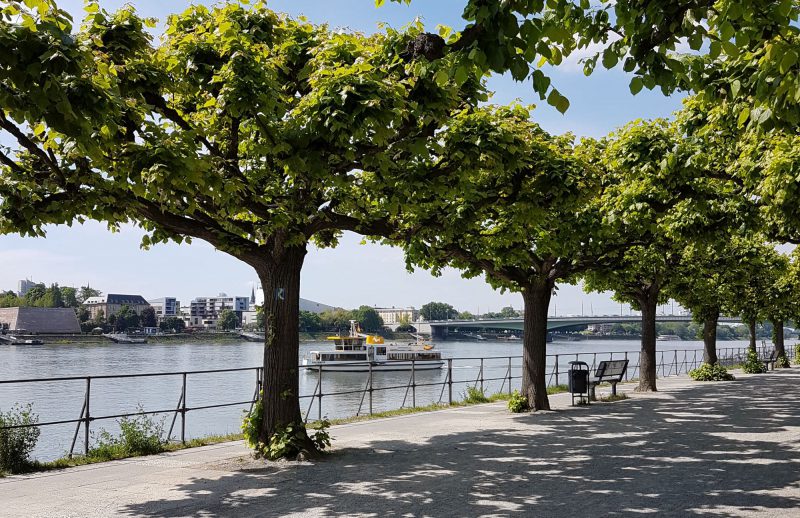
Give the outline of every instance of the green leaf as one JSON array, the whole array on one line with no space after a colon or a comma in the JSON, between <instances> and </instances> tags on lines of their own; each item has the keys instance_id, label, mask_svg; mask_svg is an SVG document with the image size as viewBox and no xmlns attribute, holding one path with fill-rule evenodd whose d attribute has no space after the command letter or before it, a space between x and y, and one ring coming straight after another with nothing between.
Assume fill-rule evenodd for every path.
<instances>
[{"instance_id":1,"label":"green leaf","mask_svg":"<svg viewBox=\"0 0 800 518\"><path fill-rule=\"evenodd\" d=\"M737 126L741 128L742 127L744 126L748 119L750 115L750 111L749 107L744 107L740 112L738 117L737 120Z\"/></svg>"},{"instance_id":2,"label":"green leaf","mask_svg":"<svg viewBox=\"0 0 800 518\"><path fill-rule=\"evenodd\" d=\"M603 53L602 64L606 69L610 69L614 67L618 62L619 57L615 51L608 47Z\"/></svg>"},{"instance_id":3,"label":"green leaf","mask_svg":"<svg viewBox=\"0 0 800 518\"><path fill-rule=\"evenodd\" d=\"M741 82L737 79L738 80L734 80L731 84L731 94L733 98L737 97L739 93L741 86Z\"/></svg>"},{"instance_id":4,"label":"green leaf","mask_svg":"<svg viewBox=\"0 0 800 518\"><path fill-rule=\"evenodd\" d=\"M781 60L779 67L779 71L783 74L785 74L790 71L792 67L796 64L798 56L793 50L787 50Z\"/></svg>"},{"instance_id":5,"label":"green leaf","mask_svg":"<svg viewBox=\"0 0 800 518\"><path fill-rule=\"evenodd\" d=\"M385 2L385 0L375 0L375 7L379 8L383 6Z\"/></svg>"},{"instance_id":6,"label":"green leaf","mask_svg":"<svg viewBox=\"0 0 800 518\"><path fill-rule=\"evenodd\" d=\"M629 86L630 90L630 92L634 95L638 94L642 89L643 87L643 82L641 78L639 77L634 77L631 81Z\"/></svg>"},{"instance_id":7,"label":"green leaf","mask_svg":"<svg viewBox=\"0 0 800 518\"><path fill-rule=\"evenodd\" d=\"M446 86L449 81L449 75L445 70L441 69L435 74L434 79L436 83L440 88Z\"/></svg>"},{"instance_id":8,"label":"green leaf","mask_svg":"<svg viewBox=\"0 0 800 518\"><path fill-rule=\"evenodd\" d=\"M201 106L204 107L212 107L216 106L217 102L217 99L213 97L209 99Z\"/></svg>"}]
</instances>

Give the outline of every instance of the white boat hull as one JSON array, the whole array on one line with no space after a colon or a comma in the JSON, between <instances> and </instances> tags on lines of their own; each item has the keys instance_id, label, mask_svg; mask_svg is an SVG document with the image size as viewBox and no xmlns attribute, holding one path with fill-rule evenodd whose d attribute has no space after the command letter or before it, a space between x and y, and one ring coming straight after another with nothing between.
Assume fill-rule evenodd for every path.
<instances>
[{"instance_id":1,"label":"white boat hull","mask_svg":"<svg viewBox=\"0 0 800 518\"><path fill-rule=\"evenodd\" d=\"M303 365L307 370L328 372L332 371L341 372L352 372L387 371L409 371L413 370L417 371L441 369L444 364L444 360L420 360L413 362L413 368L411 361L383 361L361 362L316 362L304 360Z\"/></svg>"}]
</instances>

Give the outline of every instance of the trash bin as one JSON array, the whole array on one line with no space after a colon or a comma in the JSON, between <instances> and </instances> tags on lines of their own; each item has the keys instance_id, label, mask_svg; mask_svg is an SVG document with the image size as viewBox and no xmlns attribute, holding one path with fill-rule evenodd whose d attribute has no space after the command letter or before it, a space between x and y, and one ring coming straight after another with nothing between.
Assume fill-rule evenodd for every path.
<instances>
[{"instance_id":1,"label":"trash bin","mask_svg":"<svg viewBox=\"0 0 800 518\"><path fill-rule=\"evenodd\" d=\"M585 398L585 404L589 404L589 368L587 363L578 361L569 362L568 379L568 389L571 394L572 400L572 405L575 406L576 395L578 398L578 404L584 404Z\"/></svg>"}]
</instances>

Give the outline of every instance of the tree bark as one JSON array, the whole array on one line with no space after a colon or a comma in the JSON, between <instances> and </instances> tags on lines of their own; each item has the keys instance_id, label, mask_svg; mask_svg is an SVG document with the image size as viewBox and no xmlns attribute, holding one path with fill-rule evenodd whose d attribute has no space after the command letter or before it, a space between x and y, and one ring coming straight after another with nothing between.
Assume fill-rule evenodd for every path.
<instances>
[{"instance_id":1,"label":"tree bark","mask_svg":"<svg viewBox=\"0 0 800 518\"><path fill-rule=\"evenodd\" d=\"M785 348L784 333L783 324L783 320L773 320L773 329L774 345L777 358L786 356Z\"/></svg>"},{"instance_id":2,"label":"tree bark","mask_svg":"<svg viewBox=\"0 0 800 518\"><path fill-rule=\"evenodd\" d=\"M719 314L717 313L712 314L710 313L704 319L703 337L704 345L704 362L710 365L715 365L718 361L717 350L716 345L717 329Z\"/></svg>"},{"instance_id":3,"label":"tree bark","mask_svg":"<svg viewBox=\"0 0 800 518\"><path fill-rule=\"evenodd\" d=\"M549 281L537 281L522 291L524 306L523 366L522 367L522 393L527 397L530 407L534 410L550 410L546 381L546 358L547 324L550 298L552 294L553 283Z\"/></svg>"},{"instance_id":4,"label":"tree bark","mask_svg":"<svg viewBox=\"0 0 800 518\"><path fill-rule=\"evenodd\" d=\"M263 419L259 433L259 440L267 445L271 436L291 424L303 426L298 396L299 374L298 362L299 352L299 296L301 271L306 251L305 245L288 247L276 253L258 269L264 295L265 342L263 355L262 398L264 408ZM313 454L316 450L306 434L300 434L300 446Z\"/></svg>"},{"instance_id":5,"label":"tree bark","mask_svg":"<svg viewBox=\"0 0 800 518\"><path fill-rule=\"evenodd\" d=\"M747 321L750 336L749 347L750 351L756 351L756 323L755 318Z\"/></svg>"},{"instance_id":6,"label":"tree bark","mask_svg":"<svg viewBox=\"0 0 800 518\"><path fill-rule=\"evenodd\" d=\"M656 382L657 373L656 350L656 315L659 289L652 287L644 292L639 301L641 307L642 323L640 361L639 384L637 391L642 392L657 391Z\"/></svg>"}]
</instances>

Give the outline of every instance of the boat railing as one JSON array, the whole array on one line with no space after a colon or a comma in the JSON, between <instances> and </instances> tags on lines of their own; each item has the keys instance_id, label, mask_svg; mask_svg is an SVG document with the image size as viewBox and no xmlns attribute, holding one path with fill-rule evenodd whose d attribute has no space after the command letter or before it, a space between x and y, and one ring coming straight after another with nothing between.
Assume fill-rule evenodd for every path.
<instances>
[{"instance_id":1,"label":"boat railing","mask_svg":"<svg viewBox=\"0 0 800 518\"><path fill-rule=\"evenodd\" d=\"M262 387L263 367L237 368L77 376L0 380L0 386L82 382L84 387L80 413L77 418L46 418L43 422L0 427L7 429L75 424L68 455L76 453L77 439L83 430L83 453L90 451L91 426L94 422L143 415L166 415L172 419L165 439L187 441L186 428L188 413L228 407L253 408ZM474 356L442 358L443 369L425 370L418 368L421 364L439 360L388 360L384 363L412 363L408 376L398 381L398 371L393 372L390 382L378 375L384 373L373 369L373 363L368 361L340 362L336 364L367 366L363 379L355 389L326 392L326 376L334 377L344 374L325 370L323 365L298 365L298 370L305 370L307 376L313 376L314 391L299 395L304 421L324 419L334 407L335 400L344 398L351 408L357 408L354 416L371 415L377 411L394 410L386 407L387 398L376 398L376 394L403 390L403 397L398 409L428 405L454 405L467 396L456 391L472 387L482 392L511 393L522 378L522 355L506 356ZM92 413L92 402L98 388L93 388L98 380L144 379L156 377L179 378L181 387L175 406L165 404L156 409L141 409L135 412L116 412L98 415ZM192 405L187 404L188 379L208 374L222 374L234 376L250 376L253 381L252 390L226 401ZM547 355L547 387L565 384L569 361L585 361L593 371L601 360L624 359L631 361L624 381L636 379L639 374L639 351L605 351ZM701 349L658 350L656 366L657 376L662 377L684 374L700 365L704 355ZM748 349L744 346L717 348L719 363L726 366L741 364L746 357ZM792 347L786 347L787 358L792 359L797 351ZM45 385L49 393L58 393L57 386ZM760 352L769 354L771 348L761 346Z\"/></svg>"}]
</instances>

